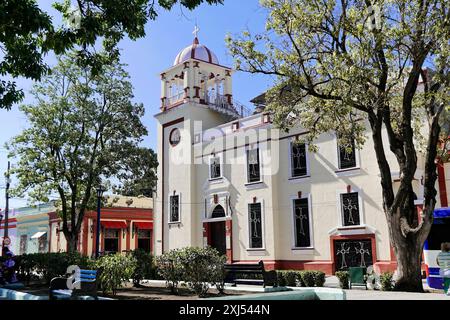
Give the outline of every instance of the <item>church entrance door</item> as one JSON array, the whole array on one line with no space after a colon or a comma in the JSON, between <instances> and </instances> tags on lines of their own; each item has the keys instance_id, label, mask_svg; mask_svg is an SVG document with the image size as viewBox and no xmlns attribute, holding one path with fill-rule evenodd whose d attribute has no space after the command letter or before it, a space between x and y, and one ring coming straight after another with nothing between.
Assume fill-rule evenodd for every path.
<instances>
[{"instance_id":1,"label":"church entrance door","mask_svg":"<svg viewBox=\"0 0 450 320\"><path fill-rule=\"evenodd\" d=\"M221 255L225 255L226 253L226 236L225 221L217 221L219 222L214 222L210 223L210 243L211 247L215 248Z\"/></svg>"}]
</instances>

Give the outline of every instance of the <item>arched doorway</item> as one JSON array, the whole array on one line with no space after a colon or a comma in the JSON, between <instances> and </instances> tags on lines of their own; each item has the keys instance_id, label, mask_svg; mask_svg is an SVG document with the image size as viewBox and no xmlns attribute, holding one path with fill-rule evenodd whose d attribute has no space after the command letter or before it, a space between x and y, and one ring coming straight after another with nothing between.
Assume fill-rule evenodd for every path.
<instances>
[{"instance_id":1,"label":"arched doorway","mask_svg":"<svg viewBox=\"0 0 450 320\"><path fill-rule=\"evenodd\" d=\"M225 221L219 221L215 222L210 222L210 246L216 249L221 254L226 255L226 230ZM211 218L225 218L225 210L221 205L217 205L214 209L212 213Z\"/></svg>"}]
</instances>

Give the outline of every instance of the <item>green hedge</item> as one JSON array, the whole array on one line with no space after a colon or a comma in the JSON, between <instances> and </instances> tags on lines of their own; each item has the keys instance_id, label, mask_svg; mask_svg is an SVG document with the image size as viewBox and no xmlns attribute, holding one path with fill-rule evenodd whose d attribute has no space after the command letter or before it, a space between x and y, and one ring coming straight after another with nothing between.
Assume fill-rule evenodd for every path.
<instances>
[{"instance_id":1,"label":"green hedge","mask_svg":"<svg viewBox=\"0 0 450 320\"><path fill-rule=\"evenodd\" d=\"M94 264L89 258L78 253L34 253L32 254L25 254L13 257L16 263L18 276L20 280L28 283L32 280L41 280L48 284L52 278L65 275L67 268L71 265L77 265L81 268L89 268Z\"/></svg>"},{"instance_id":2,"label":"green hedge","mask_svg":"<svg viewBox=\"0 0 450 320\"><path fill-rule=\"evenodd\" d=\"M219 255L218 251L210 247L205 248L187 247L185 248L171 250L157 257L157 262L158 272L164 280L166 280L167 286L171 289L172 293L177 293L177 289L180 281L185 281L191 290L200 296L206 296L210 284L216 285L217 289L222 292L223 291L225 274L224 265L227 257Z\"/></svg>"},{"instance_id":3,"label":"green hedge","mask_svg":"<svg viewBox=\"0 0 450 320\"><path fill-rule=\"evenodd\" d=\"M130 252L131 256L135 258L137 262L137 266L132 275L133 282L135 286L139 286L141 280L149 280L158 278L157 276L155 260L153 256L149 253L141 249L137 249Z\"/></svg>"},{"instance_id":4,"label":"green hedge","mask_svg":"<svg viewBox=\"0 0 450 320\"><path fill-rule=\"evenodd\" d=\"M348 271L337 271L336 270L335 275L339 280L340 287L343 289L349 289L349 275Z\"/></svg>"},{"instance_id":5,"label":"green hedge","mask_svg":"<svg viewBox=\"0 0 450 320\"><path fill-rule=\"evenodd\" d=\"M391 291L393 288L394 287L393 274L392 272L385 272L380 275L380 279L381 289L383 291Z\"/></svg>"},{"instance_id":6,"label":"green hedge","mask_svg":"<svg viewBox=\"0 0 450 320\"><path fill-rule=\"evenodd\" d=\"M99 257L95 262L93 267L98 271L98 278L100 287L104 293L110 292L114 295L116 295L118 289L126 282L135 275L136 270L138 266L138 262L134 255L129 253L125 254L117 253L115 254L110 254Z\"/></svg>"},{"instance_id":7,"label":"green hedge","mask_svg":"<svg viewBox=\"0 0 450 320\"><path fill-rule=\"evenodd\" d=\"M325 273L321 271L309 270L277 270L277 281L279 286L304 287L323 287L325 280Z\"/></svg>"}]
</instances>

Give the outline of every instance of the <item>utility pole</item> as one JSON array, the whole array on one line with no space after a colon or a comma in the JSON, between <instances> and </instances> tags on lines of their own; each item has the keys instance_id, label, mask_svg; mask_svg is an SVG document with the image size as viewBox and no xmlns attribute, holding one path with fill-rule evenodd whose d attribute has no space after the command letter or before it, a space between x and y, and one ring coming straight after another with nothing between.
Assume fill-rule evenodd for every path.
<instances>
[{"instance_id":1,"label":"utility pole","mask_svg":"<svg viewBox=\"0 0 450 320\"><path fill-rule=\"evenodd\" d=\"M7 171L5 176L6 178L5 198L6 202L5 209L5 215L4 220L5 218L4 227L4 235L2 245L2 256L5 253L4 242L8 237L8 233L9 205L9 198L10 178L10 161L8 161Z\"/></svg>"}]
</instances>

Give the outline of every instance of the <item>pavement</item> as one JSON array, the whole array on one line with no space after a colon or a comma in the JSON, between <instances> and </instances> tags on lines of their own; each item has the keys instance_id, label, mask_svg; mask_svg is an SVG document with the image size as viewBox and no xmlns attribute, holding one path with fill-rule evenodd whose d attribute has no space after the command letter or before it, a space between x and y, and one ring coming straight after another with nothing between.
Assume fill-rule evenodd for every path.
<instances>
[{"instance_id":1,"label":"pavement","mask_svg":"<svg viewBox=\"0 0 450 320\"><path fill-rule=\"evenodd\" d=\"M450 296L445 295L442 290L436 290L432 289L432 292L427 285L424 279L424 290L431 292L421 293L397 292L388 291L372 290L365 290L365 288L354 288L351 290L345 290L347 300L446 300L450 301ZM326 277L325 287L339 288L339 282L338 278L334 276Z\"/></svg>"}]
</instances>

